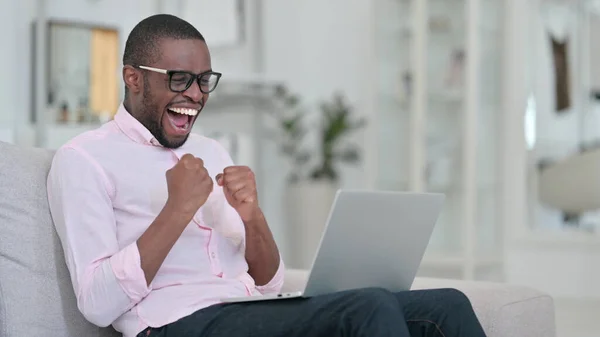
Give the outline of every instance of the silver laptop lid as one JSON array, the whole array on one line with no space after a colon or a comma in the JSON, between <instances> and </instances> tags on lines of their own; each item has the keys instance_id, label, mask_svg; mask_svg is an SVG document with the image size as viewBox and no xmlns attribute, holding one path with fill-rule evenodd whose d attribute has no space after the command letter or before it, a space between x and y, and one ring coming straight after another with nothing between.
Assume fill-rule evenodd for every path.
<instances>
[{"instance_id":1,"label":"silver laptop lid","mask_svg":"<svg viewBox=\"0 0 600 337\"><path fill-rule=\"evenodd\" d=\"M326 293L368 287L381 287L393 291L409 290L415 277L445 200L444 194L376 191L362 191L340 190L336 194L323 235L310 272L304 296L313 296Z\"/></svg>"}]
</instances>

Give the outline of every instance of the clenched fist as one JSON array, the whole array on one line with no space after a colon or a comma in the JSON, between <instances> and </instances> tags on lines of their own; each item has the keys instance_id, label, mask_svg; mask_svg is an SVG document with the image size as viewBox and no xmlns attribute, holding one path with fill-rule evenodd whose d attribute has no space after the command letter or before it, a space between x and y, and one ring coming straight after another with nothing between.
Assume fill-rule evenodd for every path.
<instances>
[{"instance_id":1,"label":"clenched fist","mask_svg":"<svg viewBox=\"0 0 600 337\"><path fill-rule=\"evenodd\" d=\"M223 187L223 191L228 202L239 214L243 221L251 221L261 214L258 204L255 176L251 169L246 166L231 166L225 168L223 172L217 175L216 180L218 185Z\"/></svg>"},{"instance_id":2,"label":"clenched fist","mask_svg":"<svg viewBox=\"0 0 600 337\"><path fill-rule=\"evenodd\" d=\"M203 160L190 154L185 154L175 166L166 172L166 176L168 188L168 203L175 209L183 215L191 219L202 205L205 203L213 189L213 182L206 169Z\"/></svg>"}]
</instances>

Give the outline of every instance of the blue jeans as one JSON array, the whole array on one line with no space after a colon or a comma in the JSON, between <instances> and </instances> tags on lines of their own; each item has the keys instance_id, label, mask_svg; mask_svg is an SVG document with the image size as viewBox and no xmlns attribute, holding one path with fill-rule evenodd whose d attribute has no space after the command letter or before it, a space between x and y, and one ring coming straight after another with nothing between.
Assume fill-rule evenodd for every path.
<instances>
[{"instance_id":1,"label":"blue jeans","mask_svg":"<svg viewBox=\"0 0 600 337\"><path fill-rule=\"evenodd\" d=\"M198 311L177 321L162 327L149 328L139 333L139 337L272 337L278 336L293 337L321 336L325 337L344 336L362 336L377 337L381 336L408 337L424 336L431 337L486 337L467 297L456 289L441 289L412 291L392 293L377 287L340 292L306 299L293 299L257 302L215 305Z\"/></svg>"}]
</instances>

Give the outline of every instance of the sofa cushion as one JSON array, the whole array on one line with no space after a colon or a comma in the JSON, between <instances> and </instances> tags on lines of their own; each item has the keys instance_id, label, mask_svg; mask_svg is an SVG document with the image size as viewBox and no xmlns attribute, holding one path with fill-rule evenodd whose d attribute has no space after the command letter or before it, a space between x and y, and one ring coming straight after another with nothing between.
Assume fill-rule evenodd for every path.
<instances>
[{"instance_id":1,"label":"sofa cushion","mask_svg":"<svg viewBox=\"0 0 600 337\"><path fill-rule=\"evenodd\" d=\"M43 149L23 148L0 142L0 337L40 336L69 337L120 336L114 330L98 328L85 320L78 310L69 275L63 256L63 252L52 222L47 201L46 188L46 179L52 158L52 152Z\"/></svg>"}]
</instances>

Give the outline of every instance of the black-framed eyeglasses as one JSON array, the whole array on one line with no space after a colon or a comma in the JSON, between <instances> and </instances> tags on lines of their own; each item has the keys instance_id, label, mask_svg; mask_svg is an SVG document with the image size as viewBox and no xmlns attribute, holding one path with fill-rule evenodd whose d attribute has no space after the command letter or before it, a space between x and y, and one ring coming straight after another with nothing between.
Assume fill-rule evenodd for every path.
<instances>
[{"instance_id":1,"label":"black-framed eyeglasses","mask_svg":"<svg viewBox=\"0 0 600 337\"><path fill-rule=\"evenodd\" d=\"M189 71L169 70L145 66L135 66L138 68L154 72L165 74L168 76L169 89L174 92L178 92L179 93L184 92L189 89L192 84L197 80L201 92L207 94L215 90L222 75L220 72L209 71L199 74L195 74Z\"/></svg>"}]
</instances>

